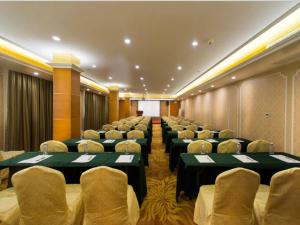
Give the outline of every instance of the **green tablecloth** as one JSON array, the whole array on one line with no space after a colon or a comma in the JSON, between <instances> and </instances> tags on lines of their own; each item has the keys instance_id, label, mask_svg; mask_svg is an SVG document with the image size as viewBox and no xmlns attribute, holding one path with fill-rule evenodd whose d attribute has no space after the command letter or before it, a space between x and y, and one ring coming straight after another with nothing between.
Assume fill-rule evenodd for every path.
<instances>
[{"instance_id":1,"label":"green tablecloth","mask_svg":"<svg viewBox=\"0 0 300 225\"><path fill-rule=\"evenodd\" d=\"M172 172L175 169L178 163L179 159L179 155L182 153L186 153L187 151L187 147L189 143L186 143L181 139L174 138L176 139L172 139L172 142L170 147L169 164L169 168ZM218 144L227 140L229 140L230 139L222 138L214 138L215 142L216 140L217 142L212 143L213 148L211 152L216 153ZM246 152L247 150L247 146L251 141L246 139L240 138L237 139L244 141L242 142L241 143L241 152ZM207 140L205 139L197 139L195 138L191 140Z\"/></svg>"},{"instance_id":2,"label":"green tablecloth","mask_svg":"<svg viewBox=\"0 0 300 225\"><path fill-rule=\"evenodd\" d=\"M141 153L143 157L144 163L147 167L149 165L148 160L148 146L147 139L138 139L135 141L141 145ZM124 139L118 139L116 140L112 143L105 143L103 142L107 139L94 139L92 140L100 143L104 146L105 150L105 152L115 152L115 145L120 142L126 140ZM65 140L64 142L68 147L69 152L78 152L77 147L78 143L76 143L82 139L78 138L72 138L74 139Z\"/></svg>"},{"instance_id":3,"label":"green tablecloth","mask_svg":"<svg viewBox=\"0 0 300 225\"><path fill-rule=\"evenodd\" d=\"M177 174L176 200L178 198L182 190L190 198L197 195L199 191L199 186L209 184L214 184L217 176L221 173L225 171L233 168L240 167L247 168L255 171L259 173L261 177L261 184L269 184L271 178L273 174L279 171L290 168L295 167L300 167L300 163L287 163L275 158L271 157L269 153L242 153L246 155L259 162L257 163L244 163L240 161L232 156L234 154L220 154L214 153L208 154L216 163L199 163L194 154L182 153L180 157ZM275 153L280 154L296 159L300 161L300 157L298 157L284 153Z\"/></svg>"},{"instance_id":4,"label":"green tablecloth","mask_svg":"<svg viewBox=\"0 0 300 225\"><path fill-rule=\"evenodd\" d=\"M134 160L130 163L115 163L116 159L123 153L103 153L89 154L92 155L96 155L96 157L91 161L87 163L73 163L71 162L84 153L68 152L70 153L52 153L48 155L54 155L47 159L35 164L25 163L18 163L23 160L28 159L41 154L42 153L36 152L28 152L13 158L0 162L0 169L9 167L9 174L10 178L15 173L25 168L30 167L34 165L40 165L53 168L60 171L64 174L67 183L80 183L80 177L83 172L91 168L99 166L107 166L115 168L124 171L128 176L128 183L132 185L134 189L138 199L141 204L145 195L146 197L147 191L145 172L143 162L140 156L142 155L135 153L130 155L134 155Z\"/></svg>"}]
</instances>

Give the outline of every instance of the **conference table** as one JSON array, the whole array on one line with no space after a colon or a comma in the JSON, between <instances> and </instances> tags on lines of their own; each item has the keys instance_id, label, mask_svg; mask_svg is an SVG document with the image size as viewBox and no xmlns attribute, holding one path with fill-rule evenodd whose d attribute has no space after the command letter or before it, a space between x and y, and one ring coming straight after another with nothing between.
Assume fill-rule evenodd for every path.
<instances>
[{"instance_id":1,"label":"conference table","mask_svg":"<svg viewBox=\"0 0 300 225\"><path fill-rule=\"evenodd\" d=\"M11 178L13 174L23 169L36 165L44 166L52 168L61 171L64 175L67 183L80 183L80 177L83 172L91 168L99 166L106 166L114 168L121 170L127 174L128 178L128 182L133 188L137 196L140 206L147 193L147 189L145 173L143 162L140 153L132 153L128 154L134 156L132 162L120 163L116 162L116 161L120 155L126 155L123 153L109 152L99 153L95 153L87 154L91 156L96 155L91 161L83 163L83 162L78 163L72 162L85 153L72 152L66 153L50 153L47 155L52 156L46 159L39 162L33 163L19 163L24 160L30 159L37 156L43 156L42 152L28 152L23 154L7 160L0 162L0 169L9 168L10 187L11 185Z\"/></svg>"},{"instance_id":2,"label":"conference table","mask_svg":"<svg viewBox=\"0 0 300 225\"><path fill-rule=\"evenodd\" d=\"M178 131L167 131L166 133L165 148L165 152L170 152L171 142L172 144L172 139L176 138L177 140L178 136ZM219 134L219 131L210 131L214 134L213 138L218 138ZM195 131L194 134L194 138L197 138L198 137L198 133L202 131Z\"/></svg>"},{"instance_id":3,"label":"conference table","mask_svg":"<svg viewBox=\"0 0 300 225\"><path fill-rule=\"evenodd\" d=\"M106 141L111 139L91 139L94 141L100 143L104 146L104 151L107 152L115 152L115 147L117 143L127 140L128 139L116 139L112 141L114 142L108 142ZM145 139L137 139L135 140L137 143L141 145L141 151L142 157L146 166L149 166L148 157L148 146L147 139L143 138ZM76 138L72 138L74 139L69 139L62 142L67 145L69 152L78 152L77 146L81 140L85 140L86 139Z\"/></svg>"},{"instance_id":4,"label":"conference table","mask_svg":"<svg viewBox=\"0 0 300 225\"><path fill-rule=\"evenodd\" d=\"M200 161L195 157L200 155L198 154L181 153L177 173L176 200L178 200L181 191L185 191L183 193L191 198L198 195L199 187L203 185L214 184L217 176L221 173L232 168L241 167L253 170L260 174L261 178L261 184L265 184L269 185L272 175L279 171L295 167L300 167L300 157L281 152L277 152L273 154L265 153L243 153L237 156L249 157L253 160L243 162L234 157L238 154L222 153L224 154L213 153L200 156L206 158L208 155L210 159L209 161L213 160L213 162ZM280 157L288 161L282 160L274 157ZM254 159L257 162L253 162Z\"/></svg>"},{"instance_id":5,"label":"conference table","mask_svg":"<svg viewBox=\"0 0 300 225\"><path fill-rule=\"evenodd\" d=\"M186 140L182 139L174 138L176 139L172 139L171 146L170 145L169 164L169 168L172 172L175 169L178 163L180 154L182 153L186 153L187 151L187 147L191 141L203 140L211 142L212 146L212 153L217 153L217 148L218 144L219 144L230 139L226 138L219 138L205 139L201 139L195 138ZM252 141L242 138L235 138L237 139L234 139L239 141L241 145L241 152L246 152L248 144Z\"/></svg>"}]
</instances>

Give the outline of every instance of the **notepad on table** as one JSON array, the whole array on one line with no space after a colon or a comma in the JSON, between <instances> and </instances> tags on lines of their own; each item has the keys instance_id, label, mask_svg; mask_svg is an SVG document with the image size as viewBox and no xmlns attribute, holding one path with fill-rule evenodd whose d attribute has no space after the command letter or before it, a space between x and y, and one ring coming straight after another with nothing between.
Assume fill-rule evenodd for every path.
<instances>
[{"instance_id":1,"label":"notepad on table","mask_svg":"<svg viewBox=\"0 0 300 225\"><path fill-rule=\"evenodd\" d=\"M77 158L78 159L71 161L74 163L86 163L91 161L97 156L95 155L81 155L81 156Z\"/></svg>"},{"instance_id":2,"label":"notepad on table","mask_svg":"<svg viewBox=\"0 0 300 225\"><path fill-rule=\"evenodd\" d=\"M112 143L116 141L112 139L108 139L103 142L104 143Z\"/></svg>"},{"instance_id":3,"label":"notepad on table","mask_svg":"<svg viewBox=\"0 0 300 225\"><path fill-rule=\"evenodd\" d=\"M88 140L80 140L75 143L77 144L84 143Z\"/></svg>"},{"instance_id":4,"label":"notepad on table","mask_svg":"<svg viewBox=\"0 0 300 225\"><path fill-rule=\"evenodd\" d=\"M98 131L98 133L102 134L107 132L103 130L99 130L101 131Z\"/></svg>"},{"instance_id":5,"label":"notepad on table","mask_svg":"<svg viewBox=\"0 0 300 225\"><path fill-rule=\"evenodd\" d=\"M200 163L214 163L216 162L207 155L195 155L195 157L198 161Z\"/></svg>"},{"instance_id":6,"label":"notepad on table","mask_svg":"<svg viewBox=\"0 0 300 225\"><path fill-rule=\"evenodd\" d=\"M120 131L120 133L126 133L126 131Z\"/></svg>"},{"instance_id":7,"label":"notepad on table","mask_svg":"<svg viewBox=\"0 0 300 225\"><path fill-rule=\"evenodd\" d=\"M39 155L37 156L36 156L32 158L24 160L23 160L17 163L32 163L32 164L40 162L53 156L51 155Z\"/></svg>"},{"instance_id":8,"label":"notepad on table","mask_svg":"<svg viewBox=\"0 0 300 225\"><path fill-rule=\"evenodd\" d=\"M300 163L300 161L286 156L284 155L270 155L270 156L278 159L287 163Z\"/></svg>"},{"instance_id":9,"label":"notepad on table","mask_svg":"<svg viewBox=\"0 0 300 225\"><path fill-rule=\"evenodd\" d=\"M231 139L237 142L245 142L242 140L238 139L234 138L236 139Z\"/></svg>"},{"instance_id":10,"label":"notepad on table","mask_svg":"<svg viewBox=\"0 0 300 225\"><path fill-rule=\"evenodd\" d=\"M217 143L219 142L213 139L207 139L205 140L211 143Z\"/></svg>"},{"instance_id":11,"label":"notepad on table","mask_svg":"<svg viewBox=\"0 0 300 225\"><path fill-rule=\"evenodd\" d=\"M115 162L118 163L131 163L133 161L134 157L134 155L120 155Z\"/></svg>"},{"instance_id":12,"label":"notepad on table","mask_svg":"<svg viewBox=\"0 0 300 225\"><path fill-rule=\"evenodd\" d=\"M183 139L183 142L186 143L191 143L193 141L190 139Z\"/></svg>"},{"instance_id":13,"label":"notepad on table","mask_svg":"<svg viewBox=\"0 0 300 225\"><path fill-rule=\"evenodd\" d=\"M240 161L244 163L257 163L259 162L246 155L233 155L233 157L234 157Z\"/></svg>"},{"instance_id":14,"label":"notepad on table","mask_svg":"<svg viewBox=\"0 0 300 225\"><path fill-rule=\"evenodd\" d=\"M213 134L219 133L219 131L211 131L211 133L215 133Z\"/></svg>"}]
</instances>

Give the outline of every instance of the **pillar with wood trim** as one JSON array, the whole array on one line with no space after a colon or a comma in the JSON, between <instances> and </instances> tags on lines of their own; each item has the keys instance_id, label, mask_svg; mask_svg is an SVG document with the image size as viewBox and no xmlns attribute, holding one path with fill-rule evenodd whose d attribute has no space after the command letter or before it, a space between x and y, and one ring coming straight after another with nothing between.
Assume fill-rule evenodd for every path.
<instances>
[{"instance_id":1,"label":"pillar with wood trim","mask_svg":"<svg viewBox=\"0 0 300 225\"><path fill-rule=\"evenodd\" d=\"M119 120L119 88L117 87L112 86L108 88L110 89L109 90L108 103L108 113L109 123L113 123L111 122Z\"/></svg>"}]
</instances>

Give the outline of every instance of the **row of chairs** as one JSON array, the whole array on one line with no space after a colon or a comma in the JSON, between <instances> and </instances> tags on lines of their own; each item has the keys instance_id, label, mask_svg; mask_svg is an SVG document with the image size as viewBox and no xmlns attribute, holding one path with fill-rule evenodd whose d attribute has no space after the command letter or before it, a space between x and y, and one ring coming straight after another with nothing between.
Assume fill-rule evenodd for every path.
<instances>
[{"instance_id":1,"label":"row of chairs","mask_svg":"<svg viewBox=\"0 0 300 225\"><path fill-rule=\"evenodd\" d=\"M187 152L190 153L203 153L207 154L212 152L212 145L210 142L203 140L198 140L190 143L189 144L187 148ZM229 139L229 140L222 142L218 145L217 152L220 153L236 153L241 151L241 143L234 139ZM272 152L273 150L273 144L267 141L263 140L255 140L247 145L247 152Z\"/></svg>"},{"instance_id":2,"label":"row of chairs","mask_svg":"<svg viewBox=\"0 0 300 225\"><path fill-rule=\"evenodd\" d=\"M92 152L96 153L99 152L104 152L104 146L100 143L90 140L83 140L78 144L77 149L78 147L78 152ZM40 151L45 152L68 152L68 148L63 142L52 140L45 142L40 145ZM120 142L116 144L115 149L116 152L134 152L138 153L141 152L141 145L132 140L126 140Z\"/></svg>"},{"instance_id":3,"label":"row of chairs","mask_svg":"<svg viewBox=\"0 0 300 225\"><path fill-rule=\"evenodd\" d=\"M300 225L300 215L299 211L300 205L300 168L293 168L279 172L273 175L271 179L270 186L264 185L260 185L260 175L253 171L241 168L236 168L220 174L216 179L215 185L205 185L200 187L199 193L196 201L194 213L194 222L199 225Z\"/></svg>"},{"instance_id":4,"label":"row of chairs","mask_svg":"<svg viewBox=\"0 0 300 225\"><path fill-rule=\"evenodd\" d=\"M194 131L190 130L185 130L181 131L178 131L178 138L181 139L187 139L194 138ZM225 130L220 131L218 136L220 137L218 138L234 138L235 136L235 132L229 129L225 129ZM203 130L199 132L198 133L197 137L201 139L207 139L212 138L214 137L214 133L209 130Z\"/></svg>"},{"instance_id":5,"label":"row of chairs","mask_svg":"<svg viewBox=\"0 0 300 225\"><path fill-rule=\"evenodd\" d=\"M119 121L113 121L112 124L107 124L103 125L102 129L105 131L116 130L116 129L120 131L129 131L134 127L135 130L147 131L147 127L151 119L150 117L128 117L130 118L122 119Z\"/></svg>"},{"instance_id":6,"label":"row of chairs","mask_svg":"<svg viewBox=\"0 0 300 225\"><path fill-rule=\"evenodd\" d=\"M80 184L66 184L64 175L60 172L50 168L39 166L34 166L15 173L12 177L13 188L9 188L0 192L0 224L11 225L79 225L110 224L135 225L139 218L139 207L136 195L132 187L128 183L127 175L122 171L107 167L95 167L83 173L80 178Z\"/></svg>"},{"instance_id":7,"label":"row of chairs","mask_svg":"<svg viewBox=\"0 0 300 225\"><path fill-rule=\"evenodd\" d=\"M105 138L108 139L123 139L123 135L122 132L115 130L110 130L105 133ZM144 138L144 132L140 130L132 130L127 133L127 138L130 139L139 139ZM90 139L99 139L100 137L100 133L94 130L85 130L83 133L83 138Z\"/></svg>"}]
</instances>

